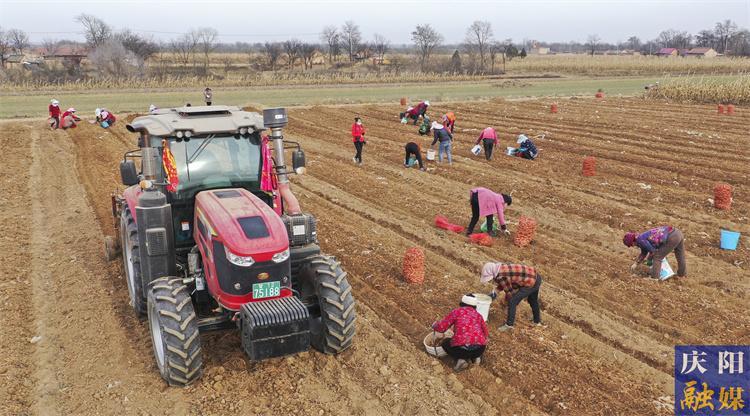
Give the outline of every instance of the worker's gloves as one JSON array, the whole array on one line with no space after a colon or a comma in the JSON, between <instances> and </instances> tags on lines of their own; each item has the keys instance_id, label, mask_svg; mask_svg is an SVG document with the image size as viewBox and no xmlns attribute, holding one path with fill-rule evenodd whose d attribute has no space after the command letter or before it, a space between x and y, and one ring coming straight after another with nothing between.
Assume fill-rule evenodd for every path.
<instances>
[{"instance_id":1,"label":"worker's gloves","mask_svg":"<svg viewBox=\"0 0 750 416\"><path fill-rule=\"evenodd\" d=\"M635 272L638 266L638 263L633 263L630 267L631 271L634 272Z\"/></svg>"},{"instance_id":2,"label":"worker's gloves","mask_svg":"<svg viewBox=\"0 0 750 416\"><path fill-rule=\"evenodd\" d=\"M504 229L506 230L503 230L503 232L506 236L510 236L511 234L511 233L508 229Z\"/></svg>"}]
</instances>

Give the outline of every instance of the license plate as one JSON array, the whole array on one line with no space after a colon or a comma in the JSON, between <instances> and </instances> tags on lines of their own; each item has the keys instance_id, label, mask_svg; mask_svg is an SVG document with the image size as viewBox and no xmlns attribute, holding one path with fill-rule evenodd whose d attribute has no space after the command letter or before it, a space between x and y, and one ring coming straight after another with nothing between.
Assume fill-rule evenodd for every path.
<instances>
[{"instance_id":1,"label":"license plate","mask_svg":"<svg viewBox=\"0 0 750 416\"><path fill-rule=\"evenodd\" d=\"M254 300L255 299L260 299L279 296L281 287L279 281L274 281L270 282L256 283L252 286Z\"/></svg>"}]
</instances>

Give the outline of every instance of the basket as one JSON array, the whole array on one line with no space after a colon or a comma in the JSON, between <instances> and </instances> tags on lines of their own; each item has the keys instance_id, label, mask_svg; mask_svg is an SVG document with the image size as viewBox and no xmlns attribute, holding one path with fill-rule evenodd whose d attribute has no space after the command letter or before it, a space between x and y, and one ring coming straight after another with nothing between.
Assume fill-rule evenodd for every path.
<instances>
[{"instance_id":1,"label":"basket","mask_svg":"<svg viewBox=\"0 0 750 416\"><path fill-rule=\"evenodd\" d=\"M427 334L424 339L423 342L426 352L431 355L437 357L442 357L447 356L447 352L444 350L440 344L445 338L449 338L453 336L453 331L449 329L444 333L440 333L433 331Z\"/></svg>"},{"instance_id":2,"label":"basket","mask_svg":"<svg viewBox=\"0 0 750 416\"><path fill-rule=\"evenodd\" d=\"M432 149L430 149L426 151L426 159L430 161L434 161L436 158L436 151Z\"/></svg>"}]
</instances>

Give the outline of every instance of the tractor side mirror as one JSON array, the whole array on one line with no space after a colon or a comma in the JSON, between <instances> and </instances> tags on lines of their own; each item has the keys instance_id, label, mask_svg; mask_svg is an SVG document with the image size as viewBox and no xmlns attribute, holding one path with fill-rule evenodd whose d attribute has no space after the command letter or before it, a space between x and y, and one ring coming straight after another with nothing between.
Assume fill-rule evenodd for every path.
<instances>
[{"instance_id":1,"label":"tractor side mirror","mask_svg":"<svg viewBox=\"0 0 750 416\"><path fill-rule=\"evenodd\" d=\"M130 160L126 160L121 162L120 163L120 171L122 184L127 186L131 186L139 183L138 176L135 165L134 161Z\"/></svg>"},{"instance_id":2,"label":"tractor side mirror","mask_svg":"<svg viewBox=\"0 0 750 416\"><path fill-rule=\"evenodd\" d=\"M304 174L306 170L306 164L304 151L299 148L292 153L293 161L293 168L295 172L300 175Z\"/></svg>"}]
</instances>

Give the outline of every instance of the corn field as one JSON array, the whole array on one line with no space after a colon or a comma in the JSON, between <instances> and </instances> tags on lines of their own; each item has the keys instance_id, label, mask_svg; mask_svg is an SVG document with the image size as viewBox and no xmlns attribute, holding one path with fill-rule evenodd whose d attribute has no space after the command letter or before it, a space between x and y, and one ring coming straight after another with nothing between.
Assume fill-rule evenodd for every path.
<instances>
[{"instance_id":1,"label":"corn field","mask_svg":"<svg viewBox=\"0 0 750 416\"><path fill-rule=\"evenodd\" d=\"M601 56L579 55L557 55L543 56L533 55L523 59L517 58L505 63L507 72L574 74L596 76L633 75L663 75L724 74L750 71L750 59L737 57L696 58L690 57L677 57L665 58L653 56Z\"/></svg>"},{"instance_id":2,"label":"corn field","mask_svg":"<svg viewBox=\"0 0 750 416\"><path fill-rule=\"evenodd\" d=\"M746 73L734 80L723 80L706 77L689 77L667 78L656 88L649 89L646 93L646 98L656 98L667 99L681 102L735 104L750 104L750 73Z\"/></svg>"}]
</instances>

